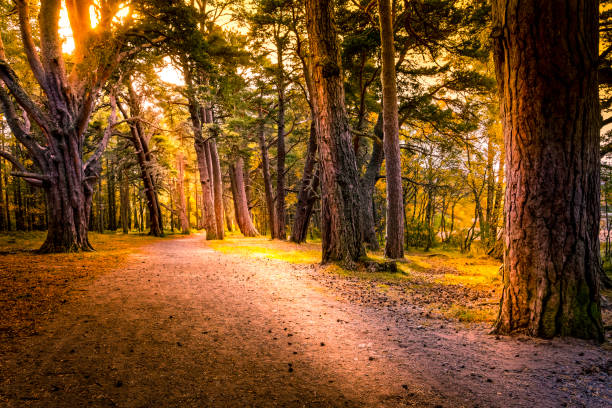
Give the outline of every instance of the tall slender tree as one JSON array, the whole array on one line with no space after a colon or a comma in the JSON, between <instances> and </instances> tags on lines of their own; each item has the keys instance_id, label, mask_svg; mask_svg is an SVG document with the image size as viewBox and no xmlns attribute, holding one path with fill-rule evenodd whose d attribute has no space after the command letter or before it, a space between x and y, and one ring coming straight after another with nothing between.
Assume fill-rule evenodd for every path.
<instances>
[{"instance_id":1,"label":"tall slender tree","mask_svg":"<svg viewBox=\"0 0 612 408\"><path fill-rule=\"evenodd\" d=\"M398 105L395 66L395 55L392 8L390 0L378 0L381 42L381 61L382 65L381 74L383 101L383 117L385 165L386 170L387 204L385 256L389 258L403 258L404 218L404 212L402 186L401 161L399 138Z\"/></svg>"}]
</instances>

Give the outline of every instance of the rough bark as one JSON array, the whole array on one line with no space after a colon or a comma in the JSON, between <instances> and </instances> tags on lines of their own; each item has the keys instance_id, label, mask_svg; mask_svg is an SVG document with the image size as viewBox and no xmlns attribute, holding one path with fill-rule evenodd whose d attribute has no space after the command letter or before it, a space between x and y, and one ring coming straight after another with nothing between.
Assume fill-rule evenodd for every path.
<instances>
[{"instance_id":1,"label":"rough bark","mask_svg":"<svg viewBox=\"0 0 612 408\"><path fill-rule=\"evenodd\" d=\"M499 316L494 329L499 333L525 332L540 337L565 336L603 340L598 272L600 265L598 232L599 228L599 130L600 122L597 73L598 49L598 2L586 0L549 0L539 1L497 0L493 2L495 66L500 92L506 156L506 167L504 284Z\"/></svg>"},{"instance_id":2,"label":"rough bark","mask_svg":"<svg viewBox=\"0 0 612 408\"><path fill-rule=\"evenodd\" d=\"M361 241L359 185L355 154L351 144L351 136L344 101L344 93L340 54L333 18L333 2L329 0L309 0L305 1L307 26L312 56L312 76L314 87L312 100L314 109L321 173L322 262L343 261L350 267L365 253Z\"/></svg>"},{"instance_id":3,"label":"rough bark","mask_svg":"<svg viewBox=\"0 0 612 408\"><path fill-rule=\"evenodd\" d=\"M381 60L382 66L381 77L383 100L383 112L384 146L387 190L386 199L387 203L386 214L386 232L385 257L393 259L404 257L403 247L403 231L404 223L401 169L401 159L399 141L399 131L398 108L395 63L395 54L392 11L390 0L378 0L380 21L381 49Z\"/></svg>"},{"instance_id":4,"label":"rough bark","mask_svg":"<svg viewBox=\"0 0 612 408\"><path fill-rule=\"evenodd\" d=\"M111 19L101 19L96 31L92 29L89 14L80 11L75 2L69 2L67 10L75 41L75 51L71 62L72 72L67 72L61 48L62 43L59 34L60 1L41 1L36 43L31 35L33 31L30 25L29 1L17 1L16 8L19 18L21 41L32 76L40 88L39 97L44 100L40 105L24 90L6 58L3 44L0 38L0 106L15 137L26 149L41 173L37 174L26 171L17 159L13 162L22 177L34 186L44 188L46 198L49 224L47 237L40 251L45 252L70 252L92 249L87 236L93 190L100 173L100 158L107 144L110 131L105 136L88 159L84 161L83 150L89 119L99 97L102 87L125 55L121 53L112 35ZM41 131L45 141L43 146L31 136L29 120L33 121ZM88 53L89 48L96 46L104 47L107 52L103 61L98 60L99 53ZM23 122L17 118L15 102L25 113ZM115 13L118 3L105 9L103 13ZM90 7L88 2L80 2L82 6ZM12 95L15 103L8 96L8 92Z\"/></svg>"},{"instance_id":5,"label":"rough bark","mask_svg":"<svg viewBox=\"0 0 612 408\"><path fill-rule=\"evenodd\" d=\"M297 199L296 210L293 226L291 233L290 240L297 243L305 242L308 228L314 205L318 198L319 176L319 170L315 170L317 149L317 139L314 119L311 124L309 140L306 158L304 168Z\"/></svg>"},{"instance_id":6,"label":"rough bark","mask_svg":"<svg viewBox=\"0 0 612 408\"><path fill-rule=\"evenodd\" d=\"M249 211L247 198L245 189L244 176L244 162L241 156L239 157L234 164L230 166L230 175L236 220L241 231L245 237L253 237L258 235L258 232L253 224Z\"/></svg>"}]
</instances>

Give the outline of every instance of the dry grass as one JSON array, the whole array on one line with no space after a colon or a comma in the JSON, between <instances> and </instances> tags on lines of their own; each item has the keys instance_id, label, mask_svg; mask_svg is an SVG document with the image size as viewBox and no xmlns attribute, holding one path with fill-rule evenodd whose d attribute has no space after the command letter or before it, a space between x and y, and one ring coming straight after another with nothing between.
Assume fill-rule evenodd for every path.
<instances>
[{"instance_id":1,"label":"dry grass","mask_svg":"<svg viewBox=\"0 0 612 408\"><path fill-rule=\"evenodd\" d=\"M87 253L42 255L34 252L43 242L46 233L37 232L33 233L14 233L0 236L0 316L0 338L36 334L37 321L54 311L58 305L70 301L75 285L121 266L130 254L136 252L145 245L160 239L152 237L133 234L102 234L90 233L90 239L96 251Z\"/></svg>"},{"instance_id":2,"label":"dry grass","mask_svg":"<svg viewBox=\"0 0 612 408\"><path fill-rule=\"evenodd\" d=\"M387 273L383 272L371 273L364 270L350 271L335 265L326 266L323 272L363 283L388 299L395 302L416 304L422 306L431 314L465 322L492 322L496 316L501 285L500 262L486 256L475 257L451 251L438 251L424 252L412 251L407 253L405 261L398 263L398 273ZM233 234L223 241L208 241L211 247L219 252L249 257L274 259L296 264L318 264L321 258L321 248L319 243L296 244L289 242L271 240L264 237L246 238ZM382 253L369 253L369 258L376 260L383 260Z\"/></svg>"}]
</instances>

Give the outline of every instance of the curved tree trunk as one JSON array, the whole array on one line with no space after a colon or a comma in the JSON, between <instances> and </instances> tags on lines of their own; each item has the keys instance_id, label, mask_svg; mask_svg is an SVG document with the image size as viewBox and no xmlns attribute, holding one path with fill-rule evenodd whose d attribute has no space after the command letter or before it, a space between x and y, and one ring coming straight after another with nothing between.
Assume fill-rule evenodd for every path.
<instances>
[{"instance_id":1,"label":"curved tree trunk","mask_svg":"<svg viewBox=\"0 0 612 408\"><path fill-rule=\"evenodd\" d=\"M139 99L132 85L131 81L126 81L126 85L128 92L129 115L119 103L119 107L126 120L130 120L129 124L131 137L129 137L135 150L143 184L147 206L149 214L149 234L155 236L163 236L163 229L161 209L152 171L153 161L143 127L140 119L142 112Z\"/></svg>"},{"instance_id":2,"label":"curved tree trunk","mask_svg":"<svg viewBox=\"0 0 612 408\"><path fill-rule=\"evenodd\" d=\"M550 337L559 335L603 340L598 272L600 266L599 243L599 115L597 70L598 52L598 2L587 0L498 0L493 3L496 72L500 91L506 155L506 169L504 285L499 316L494 329L499 333L525 332L535 336Z\"/></svg>"},{"instance_id":3,"label":"curved tree trunk","mask_svg":"<svg viewBox=\"0 0 612 408\"><path fill-rule=\"evenodd\" d=\"M312 99L315 115L321 173L322 262L343 261L350 267L364 254L361 239L359 185L355 153L351 145L351 136L344 101L344 93L340 53L333 21L333 0L306 0L306 19L312 57L312 75L314 90Z\"/></svg>"},{"instance_id":4,"label":"curved tree trunk","mask_svg":"<svg viewBox=\"0 0 612 408\"><path fill-rule=\"evenodd\" d=\"M383 108L384 144L387 194L385 256L392 259L403 258L404 220L404 214L401 169L401 159L399 141L399 131L398 108L395 66L395 56L392 9L390 0L378 0L379 7L382 63L381 78L383 98Z\"/></svg>"},{"instance_id":5,"label":"curved tree trunk","mask_svg":"<svg viewBox=\"0 0 612 408\"><path fill-rule=\"evenodd\" d=\"M230 166L230 175L236 220L241 231L245 237L253 237L259 235L258 232L253 224L249 211L244 181L244 162L241 156L236 160L235 164Z\"/></svg>"}]
</instances>

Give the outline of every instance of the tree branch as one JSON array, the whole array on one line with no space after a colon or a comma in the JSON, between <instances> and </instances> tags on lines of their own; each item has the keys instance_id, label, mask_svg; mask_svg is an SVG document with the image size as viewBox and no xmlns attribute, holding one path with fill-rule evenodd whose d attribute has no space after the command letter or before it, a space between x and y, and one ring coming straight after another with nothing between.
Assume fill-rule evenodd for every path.
<instances>
[{"instance_id":1,"label":"tree branch","mask_svg":"<svg viewBox=\"0 0 612 408\"><path fill-rule=\"evenodd\" d=\"M111 108L111 112L109 118L109 122L102 139L98 145L96 150L83 166L83 169L86 174L93 166L97 164L107 145L113 130L115 119L116 121L116 115L117 105L115 95L111 91L110 98Z\"/></svg>"}]
</instances>

